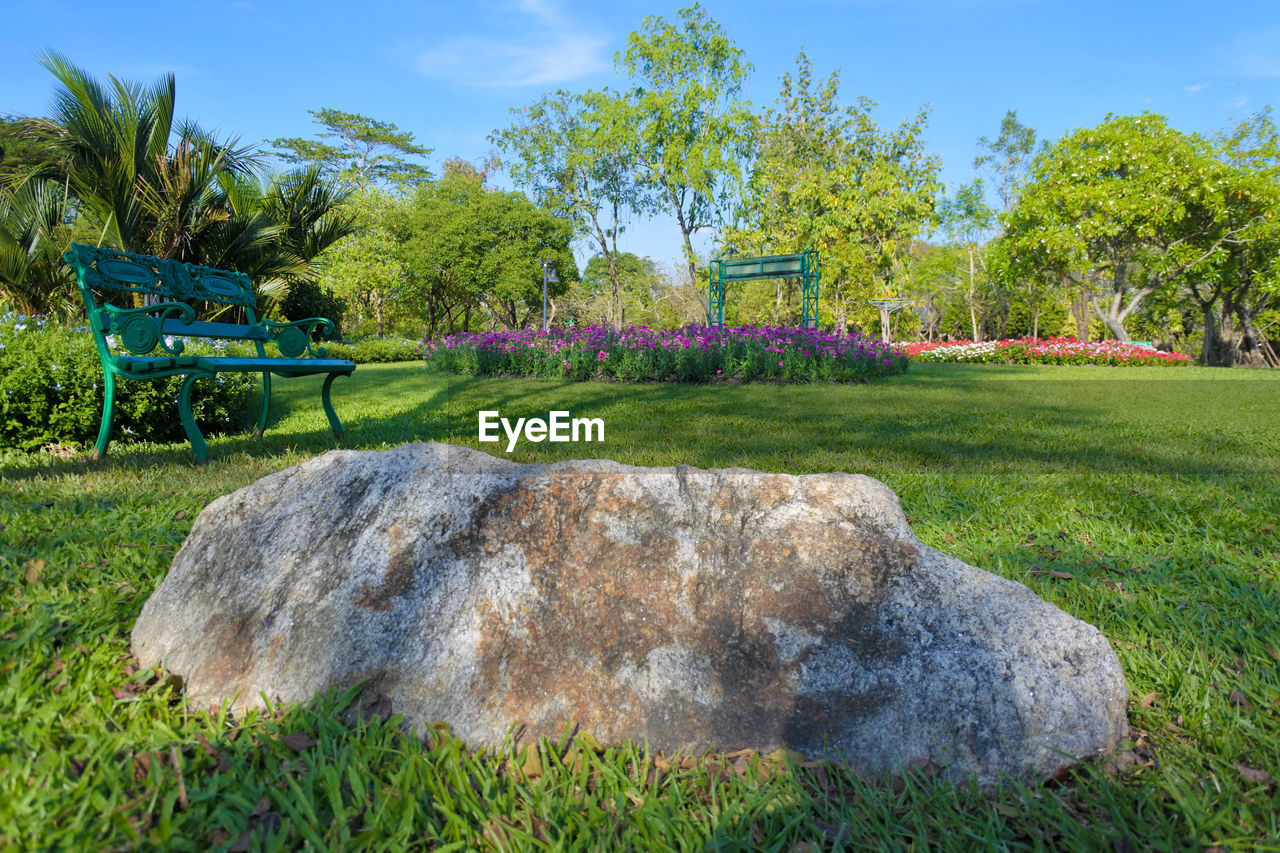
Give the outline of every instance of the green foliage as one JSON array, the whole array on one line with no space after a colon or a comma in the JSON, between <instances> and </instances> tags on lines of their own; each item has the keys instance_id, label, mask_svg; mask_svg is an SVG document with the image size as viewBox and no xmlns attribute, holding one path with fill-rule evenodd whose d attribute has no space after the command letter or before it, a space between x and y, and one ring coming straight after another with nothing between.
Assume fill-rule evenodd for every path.
<instances>
[{"instance_id":1,"label":"green foliage","mask_svg":"<svg viewBox=\"0 0 1280 853\"><path fill-rule=\"evenodd\" d=\"M840 328L852 322L868 328L874 315L866 299L891 294L902 284L905 262L914 238L933 227L940 162L925 152L923 136L927 115L924 110L891 132L881 131L872 117L873 102L864 97L849 107L839 104L839 76L833 72L823 84L814 84L812 63L803 52L798 56L796 74L784 73L776 108L767 109L762 116L758 151L739 225L721 235L731 253L749 256L818 249L822 257L823 300Z\"/></svg>"},{"instance_id":2,"label":"green foliage","mask_svg":"<svg viewBox=\"0 0 1280 853\"><path fill-rule=\"evenodd\" d=\"M413 361L420 358L418 341L393 338L365 338L352 341L339 343L335 342L326 343L325 348L328 357L347 360L357 364L389 363Z\"/></svg>"},{"instance_id":3,"label":"green foliage","mask_svg":"<svg viewBox=\"0 0 1280 853\"><path fill-rule=\"evenodd\" d=\"M641 165L635 144L634 117L625 99L609 91L578 94L558 91L519 111L511 111L517 122L507 129L493 133L489 139L508 155L508 167L516 183L530 190L542 207L573 222L575 236L587 236L606 261L611 287L610 321L616 328L621 326L621 283L616 270L617 242L625 212L644 210L645 185L639 175Z\"/></svg>"},{"instance_id":4,"label":"green foliage","mask_svg":"<svg viewBox=\"0 0 1280 853\"><path fill-rule=\"evenodd\" d=\"M535 322L534 315L541 312L544 259L556 271L559 281L547 285L550 296L562 294L578 274L570 245L574 231L565 219L535 205L521 193L502 191L485 186L483 174L452 167L439 181L423 187L397 209L391 223L404 276L400 300L411 307L430 334L469 326L470 315L492 317L507 327L519 327Z\"/></svg>"},{"instance_id":5,"label":"green foliage","mask_svg":"<svg viewBox=\"0 0 1280 853\"><path fill-rule=\"evenodd\" d=\"M328 291L323 290L316 282L303 280L296 282L291 286L287 295L281 302L280 311L287 320L293 321L321 317L329 319L333 325L333 331L321 337L332 340L340 340L342 336L342 320L345 309L343 301Z\"/></svg>"},{"instance_id":6,"label":"green foliage","mask_svg":"<svg viewBox=\"0 0 1280 853\"><path fill-rule=\"evenodd\" d=\"M175 120L176 81L168 74L149 87L110 76L105 85L52 50L39 58L57 80L51 117L4 124L3 139L18 136L24 146L7 145L0 176L0 297L22 312L70 316L78 311L65 267L57 259L74 235L84 243L245 272L251 276L262 302L283 298L292 282L314 277L316 256L349 231L349 223L334 212L343 195L321 178L318 167L263 179L256 173L262 159L250 148L220 139L193 122Z\"/></svg>"},{"instance_id":7,"label":"green foliage","mask_svg":"<svg viewBox=\"0 0 1280 853\"><path fill-rule=\"evenodd\" d=\"M50 122L60 129L54 144L67 168L64 177L76 195L88 227L100 231L98 242L135 252L186 261L206 231L222 220L219 180L225 175L246 176L258 163L256 156L248 147L237 147L237 140L222 141L190 121L180 121L175 118L176 81L170 73L148 87L111 76L105 86L58 53L49 50L39 58L58 81Z\"/></svg>"},{"instance_id":8,"label":"green foliage","mask_svg":"<svg viewBox=\"0 0 1280 853\"><path fill-rule=\"evenodd\" d=\"M344 201L343 210L352 223L352 232L339 240L326 252L319 280L319 285L344 303L349 324L363 333L371 330L380 335L385 331L407 272L397 252L398 245L391 229L391 220L402 200L378 189L364 189L354 193Z\"/></svg>"},{"instance_id":9,"label":"green foliage","mask_svg":"<svg viewBox=\"0 0 1280 853\"><path fill-rule=\"evenodd\" d=\"M309 110L324 131L316 134L316 139L279 138L270 142L276 149L273 154L288 163L319 167L326 177L358 189L367 189L372 187L402 189L420 186L432 178L429 168L408 158L427 158L433 151L415 143L411 132L400 130L395 124L329 108L323 108L319 111ZM322 140L334 140L335 144Z\"/></svg>"},{"instance_id":10,"label":"green foliage","mask_svg":"<svg viewBox=\"0 0 1280 853\"><path fill-rule=\"evenodd\" d=\"M629 324L643 323L654 328L666 328L681 325L670 306L664 304L664 297L669 296L671 285L652 258L642 258L628 252L622 252L614 258L615 272L619 281L622 318ZM564 311L558 311L555 320L561 324L590 325L609 322L611 305L611 287L607 261L598 253L590 258L576 287L566 292L561 302Z\"/></svg>"},{"instance_id":11,"label":"green foliage","mask_svg":"<svg viewBox=\"0 0 1280 853\"><path fill-rule=\"evenodd\" d=\"M91 446L97 436L103 405L103 370L89 330L76 329L41 320L10 315L0 321L0 446L29 450L52 444ZM117 384L113 437L117 440L163 442L186 440L176 409L182 376L148 381L124 381ZM198 381L193 387L192 410L198 425L206 432L236 432L248 427L253 416L256 376L249 374L219 374L215 379ZM193 344L187 350L188 354L213 353L215 348Z\"/></svg>"},{"instance_id":12,"label":"green foliage","mask_svg":"<svg viewBox=\"0 0 1280 853\"><path fill-rule=\"evenodd\" d=\"M312 167L302 171L273 175L266 183L251 176L237 177L226 175L220 181L228 214L212 227L201 244L190 247L194 262L217 268L239 270L250 276L261 307L286 297L293 284L316 279L323 264L322 254L354 230L352 218L342 206L347 196L322 179L318 168Z\"/></svg>"},{"instance_id":13,"label":"green foliage","mask_svg":"<svg viewBox=\"0 0 1280 853\"><path fill-rule=\"evenodd\" d=\"M65 186L53 180L33 178L18 183L11 189L0 188L0 301L26 315L51 315L67 318L78 312L80 303L75 290L74 278L60 257L69 244L71 230L66 224L70 214L68 194Z\"/></svg>"},{"instance_id":14,"label":"green foliage","mask_svg":"<svg viewBox=\"0 0 1280 853\"><path fill-rule=\"evenodd\" d=\"M994 290L994 280L988 268L987 260L992 244L983 245L983 238L988 235L995 222L995 212L988 207L985 200L985 191L981 178L969 184L963 184L951 195L942 199L939 205L939 218L941 226L957 240L967 261L966 268L961 275L964 283L958 290L969 315L971 340L983 341L983 328L979 323L980 308Z\"/></svg>"},{"instance_id":15,"label":"green foliage","mask_svg":"<svg viewBox=\"0 0 1280 853\"><path fill-rule=\"evenodd\" d=\"M625 96L633 127L642 187L648 191L641 199L643 209L673 215L680 228L690 276L696 278L696 261L690 236L719 222L727 211L741 175L741 166L752 150L757 120L739 94L752 68L741 52L699 4L679 11L676 25L658 16L647 16L640 31L632 33L617 62L637 83Z\"/></svg>"},{"instance_id":16,"label":"green foliage","mask_svg":"<svg viewBox=\"0 0 1280 853\"><path fill-rule=\"evenodd\" d=\"M791 765L752 753L680 760L630 745L602 749L567 738L533 744L531 752L477 751L438 731L423 742L391 720L351 720L349 693L240 717L195 706L163 672L137 668L129 653L129 630L206 502L329 449L325 419L313 403L319 378L279 384L282 418L259 443L239 436L214 437L216 464L191 467L185 443L122 446L105 464L41 454L0 454L0 814L0 849L363 849L377 846L460 850L881 849L1139 850L1270 849L1279 833L1274 770L1280 763L1280 720L1269 707L1280 688L1276 666L1280 495L1273 427L1280 383L1263 371L917 365L895 381L852 386L627 385L424 376L420 365L372 365L343 381L353 447L370 450L425 439L476 446L476 412L503 400L520 417L560 410L607 420L607 444L520 444L511 456L522 463L605 455L625 464L750 468L799 474L839 470L869 474L893 487L922 542L1011 579L1104 631L1128 678L1133 742L1118 757L1094 760L1050 783L983 791L912 772L899 780L867 780L827 761ZM1230 411L1229 419L1187 419L1188 410Z\"/></svg>"},{"instance_id":17,"label":"green foliage","mask_svg":"<svg viewBox=\"0 0 1280 853\"><path fill-rule=\"evenodd\" d=\"M1010 210L1024 182L1031 158L1036 148L1036 132L1019 121L1015 110L1008 110L1001 122L999 135L994 142L984 136L979 139L977 145L980 153L974 158L973 165L975 169L984 169L993 176L1002 212Z\"/></svg>"},{"instance_id":18,"label":"green foliage","mask_svg":"<svg viewBox=\"0 0 1280 853\"><path fill-rule=\"evenodd\" d=\"M1096 128L1080 130L1051 145L1034 160L1031 179L1004 220L1012 251L1023 255L1046 275L1066 278L1093 291L1092 307L1118 340L1130 338L1124 324L1150 294L1178 282L1233 237L1226 214L1230 195L1238 190L1206 141L1170 128L1162 117L1148 112L1140 116L1110 117Z\"/></svg>"},{"instance_id":19,"label":"green foliage","mask_svg":"<svg viewBox=\"0 0 1280 853\"><path fill-rule=\"evenodd\" d=\"M1274 338L1276 313L1280 306L1280 136L1269 108L1216 140L1228 176L1225 183L1227 205L1223 226L1229 235L1188 277L1187 290L1202 314L1204 326L1203 360L1206 364L1280 367L1280 356L1265 343L1264 330L1270 322Z\"/></svg>"}]
</instances>

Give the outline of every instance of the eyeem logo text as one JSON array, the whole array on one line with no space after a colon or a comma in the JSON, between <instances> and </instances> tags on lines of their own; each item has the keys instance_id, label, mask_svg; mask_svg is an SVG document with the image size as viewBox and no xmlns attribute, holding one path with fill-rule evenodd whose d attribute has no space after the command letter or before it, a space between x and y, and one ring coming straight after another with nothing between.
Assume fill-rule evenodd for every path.
<instances>
[{"instance_id":1,"label":"eyeem logo text","mask_svg":"<svg viewBox=\"0 0 1280 853\"><path fill-rule=\"evenodd\" d=\"M479 411L478 416L478 438L480 442L497 442L502 439L498 432L500 427L507 439L506 453L512 452L522 434L525 440L536 443L544 441L557 442L604 441L604 423L602 418L571 418L569 411L549 411L549 421L538 418L518 418L513 425L509 419L500 417L499 411Z\"/></svg>"}]
</instances>

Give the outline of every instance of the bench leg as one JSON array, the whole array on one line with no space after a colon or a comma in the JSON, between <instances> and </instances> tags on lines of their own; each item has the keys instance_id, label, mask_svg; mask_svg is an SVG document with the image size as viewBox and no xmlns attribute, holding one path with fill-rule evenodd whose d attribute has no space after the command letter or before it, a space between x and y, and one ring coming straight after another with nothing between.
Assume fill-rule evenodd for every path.
<instances>
[{"instance_id":1,"label":"bench leg","mask_svg":"<svg viewBox=\"0 0 1280 853\"><path fill-rule=\"evenodd\" d=\"M265 372L261 375L263 380L262 387L262 400L258 420L252 436L255 440L260 439L265 432L267 424L269 411L271 392L271 378L270 373Z\"/></svg>"},{"instance_id":2,"label":"bench leg","mask_svg":"<svg viewBox=\"0 0 1280 853\"><path fill-rule=\"evenodd\" d=\"M93 454L93 459L100 459L106 455L110 440L114 411L114 402L116 386L114 373L109 370L104 369L104 394L103 413L99 432Z\"/></svg>"},{"instance_id":3,"label":"bench leg","mask_svg":"<svg viewBox=\"0 0 1280 853\"><path fill-rule=\"evenodd\" d=\"M183 381L179 396L179 412L182 424L197 462L202 464L208 461L209 452L205 441L193 417L191 406L191 399L192 387L196 379L201 378L200 374L188 374Z\"/></svg>"},{"instance_id":4,"label":"bench leg","mask_svg":"<svg viewBox=\"0 0 1280 853\"><path fill-rule=\"evenodd\" d=\"M332 405L330 394L331 386L334 380L339 374L334 373L330 373L326 378L322 388L322 404L329 421L334 437L337 441L341 441L344 437L344 432L340 421Z\"/></svg>"}]
</instances>

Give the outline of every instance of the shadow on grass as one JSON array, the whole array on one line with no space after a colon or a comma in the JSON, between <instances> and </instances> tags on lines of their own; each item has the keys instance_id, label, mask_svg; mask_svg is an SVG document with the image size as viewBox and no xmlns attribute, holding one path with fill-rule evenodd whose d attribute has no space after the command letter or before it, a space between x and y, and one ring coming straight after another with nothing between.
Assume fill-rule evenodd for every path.
<instances>
[{"instance_id":1,"label":"shadow on grass","mask_svg":"<svg viewBox=\"0 0 1280 853\"><path fill-rule=\"evenodd\" d=\"M569 410L574 417L601 417L607 424L604 444L530 444L523 441L508 458L526 462L602 455L631 464L689 464L701 467L739 466L795 473L838 470L873 473L898 469L1064 472L1205 479L1255 479L1268 468L1280 467L1280 445L1270 427L1280 403L1280 383L1157 380L985 382L903 381L901 377L860 385L638 385L450 376L429 373L415 363L366 366L334 385L334 403L346 428L342 447L365 449L431 440L467 444L503 457L506 443L479 443L477 412L496 409L504 417L545 417L553 410ZM299 379L277 383L271 425L260 441L245 434L211 437L212 464L241 455L275 457L295 453L321 453L335 446L319 406L318 382ZM192 464L187 444L158 445L114 443L107 459L96 464L85 457L0 460L0 478L86 474L100 465L124 468Z\"/></svg>"}]
</instances>

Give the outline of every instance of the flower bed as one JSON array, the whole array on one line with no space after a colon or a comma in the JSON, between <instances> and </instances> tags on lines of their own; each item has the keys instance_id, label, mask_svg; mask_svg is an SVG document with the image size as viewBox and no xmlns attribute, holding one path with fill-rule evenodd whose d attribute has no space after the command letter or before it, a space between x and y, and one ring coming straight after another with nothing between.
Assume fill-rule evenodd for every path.
<instances>
[{"instance_id":1,"label":"flower bed","mask_svg":"<svg viewBox=\"0 0 1280 853\"><path fill-rule=\"evenodd\" d=\"M1185 353L1162 352L1149 347L1116 341L1084 342L1071 338L1024 338L984 342L961 341L941 343L919 342L903 344L899 347L909 357L921 361L968 363L1134 366L1139 365L1174 365L1190 363L1191 357Z\"/></svg>"},{"instance_id":2,"label":"flower bed","mask_svg":"<svg viewBox=\"0 0 1280 853\"><path fill-rule=\"evenodd\" d=\"M721 329L691 326L676 330L654 330L640 325L616 331L600 325L570 329L500 331L483 334L462 334L422 342L421 353L429 366L442 371L466 374L501 375L638 382L780 381L787 382L852 382L905 372L909 358L902 352L884 343L857 335L780 327L742 327Z\"/></svg>"}]
</instances>

